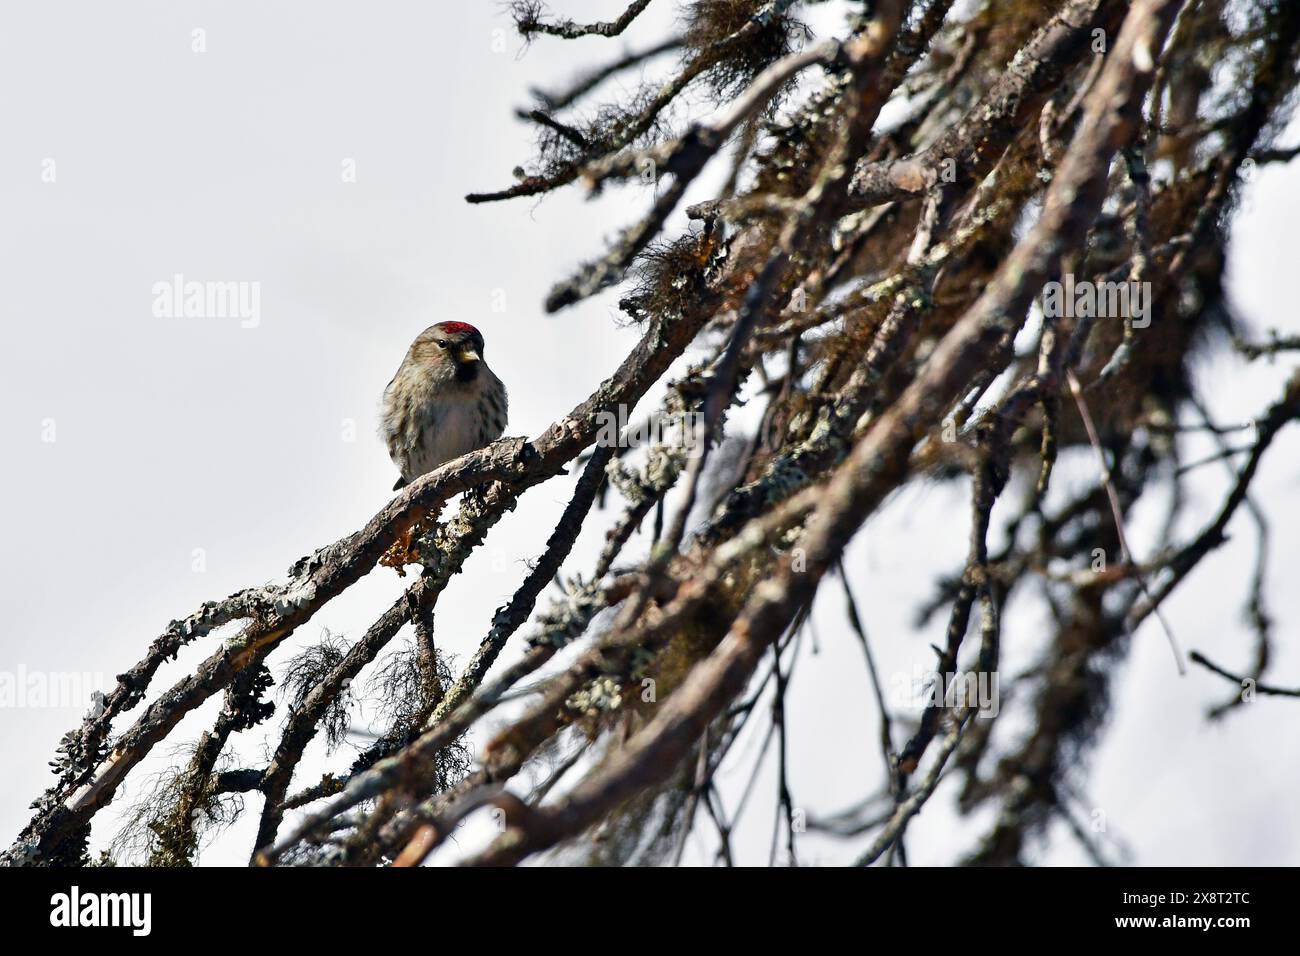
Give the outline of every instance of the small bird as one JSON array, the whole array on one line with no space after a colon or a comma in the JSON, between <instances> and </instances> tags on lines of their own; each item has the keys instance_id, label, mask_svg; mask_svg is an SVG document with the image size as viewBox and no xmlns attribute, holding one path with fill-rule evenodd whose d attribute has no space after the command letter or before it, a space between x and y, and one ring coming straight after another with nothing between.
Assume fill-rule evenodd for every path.
<instances>
[{"instance_id":1,"label":"small bird","mask_svg":"<svg viewBox=\"0 0 1300 956\"><path fill-rule=\"evenodd\" d=\"M507 423L507 392L501 381L485 364L483 335L473 326L456 320L433 325L417 336L383 395L381 432L392 459L402 474L394 487L394 491L451 460L489 444L502 435Z\"/></svg>"}]
</instances>

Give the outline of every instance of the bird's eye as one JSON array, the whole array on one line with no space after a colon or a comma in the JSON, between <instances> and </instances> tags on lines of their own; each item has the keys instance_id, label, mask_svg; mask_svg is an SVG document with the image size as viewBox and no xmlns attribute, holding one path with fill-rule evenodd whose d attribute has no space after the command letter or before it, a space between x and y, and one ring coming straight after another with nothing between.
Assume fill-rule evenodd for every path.
<instances>
[{"instance_id":1,"label":"bird's eye","mask_svg":"<svg viewBox=\"0 0 1300 956\"><path fill-rule=\"evenodd\" d=\"M446 341L436 341L438 346L443 349L447 349L449 346Z\"/></svg>"}]
</instances>

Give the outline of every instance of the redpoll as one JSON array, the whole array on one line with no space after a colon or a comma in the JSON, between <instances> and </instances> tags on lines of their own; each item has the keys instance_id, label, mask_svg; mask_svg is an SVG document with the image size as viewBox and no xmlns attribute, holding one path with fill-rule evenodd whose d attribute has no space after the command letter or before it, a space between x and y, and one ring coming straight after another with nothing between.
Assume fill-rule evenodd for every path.
<instances>
[{"instance_id":1,"label":"redpoll","mask_svg":"<svg viewBox=\"0 0 1300 956\"><path fill-rule=\"evenodd\" d=\"M464 322L450 321L430 326L415 339L384 393L381 430L391 457L402 474L394 489L401 487L450 460L487 445L501 435L507 423L507 397L505 387L483 360L484 340L479 330Z\"/></svg>"}]
</instances>

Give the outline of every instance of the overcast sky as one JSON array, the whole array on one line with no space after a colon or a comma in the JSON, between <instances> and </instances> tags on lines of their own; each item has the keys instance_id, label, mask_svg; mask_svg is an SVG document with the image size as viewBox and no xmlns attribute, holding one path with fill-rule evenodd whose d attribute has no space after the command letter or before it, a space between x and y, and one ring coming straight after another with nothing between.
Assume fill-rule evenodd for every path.
<instances>
[{"instance_id":1,"label":"overcast sky","mask_svg":"<svg viewBox=\"0 0 1300 956\"><path fill-rule=\"evenodd\" d=\"M0 557L0 673L100 673L106 691L169 621L247 585L280 580L291 561L359 527L387 500L395 472L376 433L378 398L413 336L436 320L466 319L484 331L488 362L510 388L510 434L536 435L598 386L636 340L608 294L550 318L539 309L547 288L648 203L645 194L616 192L591 203L574 189L543 200L469 207L462 195L509 184L511 167L530 159L531 132L511 116L531 85L550 85L624 47L621 40L539 40L524 53L497 3L80 3L7 5L1 37L0 257L6 265L0 296L6 342L0 354L4 550ZM1202 714L1231 688L1199 669L1179 680L1158 626L1148 621L1115 675L1115 708L1081 789L1141 864L1300 864L1300 822L1293 810L1300 771L1300 706L1265 699L1212 726ZM823 815L853 803L880 785L874 710L858 647L844 625L838 588L821 599L790 696L791 776L797 805ZM912 618L937 574L961 565L968 511L962 486L921 485L895 497L854 544L848 564L886 678L929 664L942 619L919 631ZM447 591L436 613L441 646L466 660L542 545L573 484L563 477L529 492ZM1260 170L1235 228L1230 290L1242 314L1259 325L1294 331L1295 224L1300 221L1300 168ZM1253 638L1240 619L1255 541L1244 515L1229 527L1234 539L1203 564L1165 607L1179 639L1231 668L1246 668ZM1300 428L1291 427L1270 450L1255 486L1274 523L1270 604L1278 625L1273 681L1300 686L1297 510ZM79 723L86 702L70 706L0 707L0 836L6 844L26 821L59 736ZM1245 420L1271 403L1294 360L1251 365L1224 354L1199 370L1205 395L1222 421ZM157 284L184 279L257 284L257 316L214 318L159 317ZM325 608L293 643L315 641L321 626L355 639L403 586L391 569L379 569ZM950 862L988 826L988 815L957 819L945 787L908 833L915 863ZM739 837L743 862L765 862L776 786L765 776ZM1007 673L1030 661L1045 636L1031 610L1008 618ZM1200 472L1181 533L1191 535L1218 507L1226 479L1213 467ZM245 861L258 805L247 820L202 858L210 864ZM852 860L859 844L807 838L809 862ZM660 37L672 5L658 2L629 36L634 47ZM210 637L161 670L155 688L167 687L212 650ZM157 753L192 739L211 723L215 702L188 717ZM598 523L587 529L565 571L585 572L601 542ZM1083 862L1069 835L1054 830L1041 862ZM263 742L259 734L237 741L238 765L260 766ZM1161 501L1149 500L1134 519L1137 540L1159 520ZM297 779L311 782L328 763L315 747ZM1061 482L1093 480L1086 461L1066 462ZM563 11L581 19L610 5L564 0ZM473 848L482 835L471 828L439 861ZM732 793L749 765L740 761L723 780ZM708 858L701 842L687 859Z\"/></svg>"}]
</instances>

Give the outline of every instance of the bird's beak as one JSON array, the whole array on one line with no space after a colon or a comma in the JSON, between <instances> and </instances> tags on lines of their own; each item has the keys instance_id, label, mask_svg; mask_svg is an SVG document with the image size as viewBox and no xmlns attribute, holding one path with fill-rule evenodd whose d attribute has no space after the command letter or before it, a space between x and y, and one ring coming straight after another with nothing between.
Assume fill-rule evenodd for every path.
<instances>
[{"instance_id":1,"label":"bird's beak","mask_svg":"<svg viewBox=\"0 0 1300 956\"><path fill-rule=\"evenodd\" d=\"M476 349L472 346L465 346L458 350L455 357L458 365L473 365L480 362L481 358Z\"/></svg>"}]
</instances>

